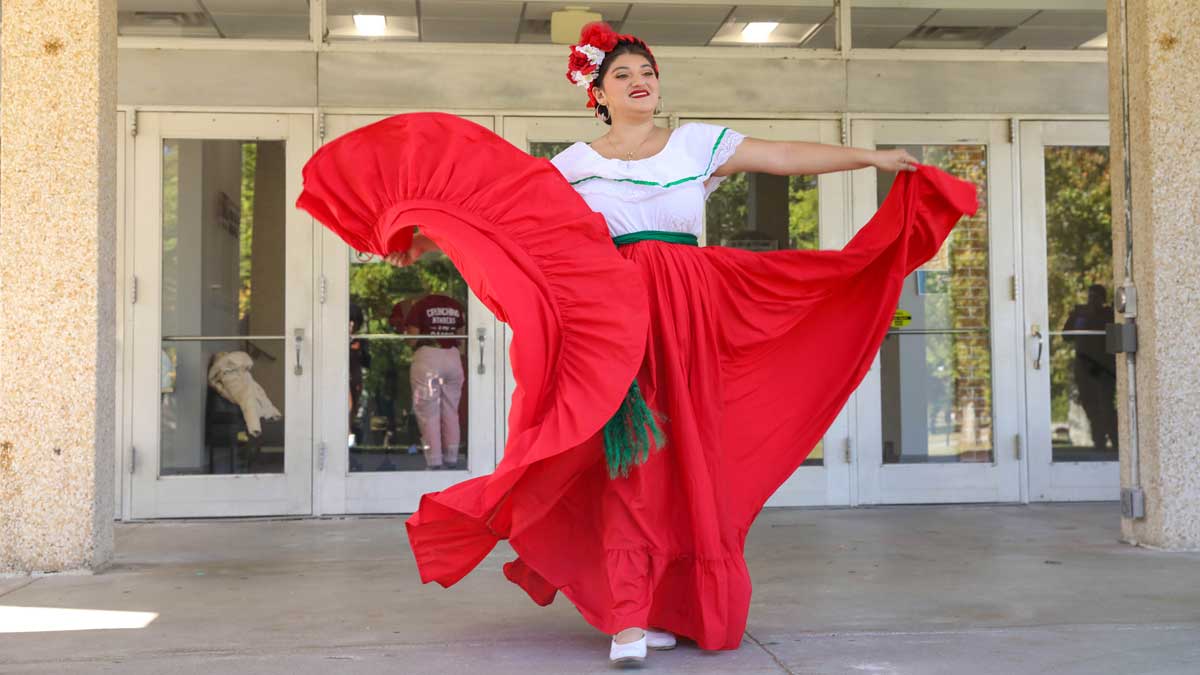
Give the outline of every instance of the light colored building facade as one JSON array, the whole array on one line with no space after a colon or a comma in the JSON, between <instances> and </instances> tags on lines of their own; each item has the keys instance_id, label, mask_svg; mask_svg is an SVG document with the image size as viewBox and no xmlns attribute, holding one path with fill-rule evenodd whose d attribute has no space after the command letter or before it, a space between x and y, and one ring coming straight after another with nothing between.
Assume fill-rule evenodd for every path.
<instances>
[{"instance_id":1,"label":"light colored building facade","mask_svg":"<svg viewBox=\"0 0 1200 675\"><path fill-rule=\"evenodd\" d=\"M507 328L475 300L443 258L403 271L359 255L292 206L301 188L300 167L322 143L390 114L438 109L468 117L535 155L604 133L563 75L566 46L547 44L561 3L413 0L353 5L332 0L59 2L56 11L5 0L0 33L4 148L0 203L6 264L0 351L5 372L38 372L70 350L92 366L6 387L1 444L0 568L32 570L90 566L104 559L107 518L127 519L411 512L419 495L493 469L500 457L513 382L506 361ZM1120 86L1120 50L1104 47L1118 16L1103 1L867 0L726 3L697 1L594 3L591 11L652 43L662 67L665 126L700 121L723 123L751 136L874 147L900 146L979 185L982 209L959 227L941 254L907 280L893 328L868 376L811 457L770 503L789 506L1116 500L1129 439L1117 406L1127 401L1125 356L1106 355L1103 344L1125 248L1111 245L1124 220L1111 204L1118 153L1110 149L1110 86ZM842 246L876 209L889 177L862 171L802 180L751 175L727 182L709 203L706 243L757 248ZM457 470L427 471L409 374L414 346L430 338L412 334L412 305L428 294L452 296L465 308L465 329L455 337L466 375L459 409L463 451ZM27 158L55 134L63 155L90 157L69 172L83 198L69 213L94 234L81 251L63 252L55 224L30 215L61 207L16 196L66 171L47 157ZM40 136L30 108L48 71L65 97L80 103L76 131ZM26 441L31 419L52 428L55 414L24 411L42 387L76 402L69 416L92 435L60 430ZM82 315L90 331L57 341L61 311ZM236 392L252 377L268 405L252 413ZM70 288L82 273L84 294L25 287L34 279L58 278L52 289ZM1132 39L1144 41L1156 11L1137 9ZM69 479L55 482L65 455L75 462ZM1159 510L1156 516L1178 524L1180 510ZM1128 536L1153 541L1133 522ZM79 68L53 72L64 59Z\"/></svg>"}]
</instances>

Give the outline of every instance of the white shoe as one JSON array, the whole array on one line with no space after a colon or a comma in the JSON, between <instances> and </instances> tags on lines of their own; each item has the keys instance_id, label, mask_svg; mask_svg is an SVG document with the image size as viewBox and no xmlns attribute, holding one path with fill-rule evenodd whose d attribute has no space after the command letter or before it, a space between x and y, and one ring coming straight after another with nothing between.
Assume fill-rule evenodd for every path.
<instances>
[{"instance_id":1,"label":"white shoe","mask_svg":"<svg viewBox=\"0 0 1200 675\"><path fill-rule=\"evenodd\" d=\"M624 644L617 643L614 636L610 650L610 664L619 667L640 667L645 661L647 654L647 635L644 631L642 638L636 641Z\"/></svg>"},{"instance_id":2,"label":"white shoe","mask_svg":"<svg viewBox=\"0 0 1200 675\"><path fill-rule=\"evenodd\" d=\"M646 629L646 637L647 647L652 650L662 650L662 651L674 649L677 645L675 634L664 631L658 631L651 629Z\"/></svg>"}]
</instances>

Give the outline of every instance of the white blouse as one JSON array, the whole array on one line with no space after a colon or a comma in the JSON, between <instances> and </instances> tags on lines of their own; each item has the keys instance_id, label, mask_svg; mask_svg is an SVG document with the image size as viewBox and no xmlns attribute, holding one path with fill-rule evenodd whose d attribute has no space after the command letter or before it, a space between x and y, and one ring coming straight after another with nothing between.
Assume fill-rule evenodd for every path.
<instances>
[{"instance_id":1,"label":"white blouse","mask_svg":"<svg viewBox=\"0 0 1200 675\"><path fill-rule=\"evenodd\" d=\"M700 237L703 231L705 200L724 178L711 175L732 157L744 136L733 130L709 124L689 123L674 130L662 150L651 157L633 161L605 158L585 143L577 142L550 160L593 210L605 216L612 237L643 231L659 231L685 233Z\"/></svg>"}]
</instances>

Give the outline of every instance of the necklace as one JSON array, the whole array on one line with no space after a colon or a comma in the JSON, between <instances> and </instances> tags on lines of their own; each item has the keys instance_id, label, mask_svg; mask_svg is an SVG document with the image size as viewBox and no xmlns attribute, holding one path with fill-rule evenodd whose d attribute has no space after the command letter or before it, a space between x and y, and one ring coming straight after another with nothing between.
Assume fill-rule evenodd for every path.
<instances>
[{"instance_id":1,"label":"necklace","mask_svg":"<svg viewBox=\"0 0 1200 675\"><path fill-rule=\"evenodd\" d=\"M624 162L630 162L634 161L634 155L643 147L650 137L655 135L658 127L654 127L643 139L639 144L630 151L624 154ZM618 155L622 154L620 150L608 134L605 138L609 145Z\"/></svg>"}]
</instances>

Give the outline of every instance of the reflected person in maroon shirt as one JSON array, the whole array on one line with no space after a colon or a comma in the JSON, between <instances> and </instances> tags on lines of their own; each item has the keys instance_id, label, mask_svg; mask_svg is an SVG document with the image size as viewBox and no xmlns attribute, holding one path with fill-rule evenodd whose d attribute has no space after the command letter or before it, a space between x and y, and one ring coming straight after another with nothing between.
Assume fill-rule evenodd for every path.
<instances>
[{"instance_id":1,"label":"reflected person in maroon shirt","mask_svg":"<svg viewBox=\"0 0 1200 675\"><path fill-rule=\"evenodd\" d=\"M466 314L461 302L445 295L431 294L417 301L408 312L405 322L406 332L413 335L429 336L417 341L410 371L414 412L420 429L427 468L432 470L457 469L461 445L459 410L464 381L462 357L457 345L460 341L465 330Z\"/></svg>"}]
</instances>

